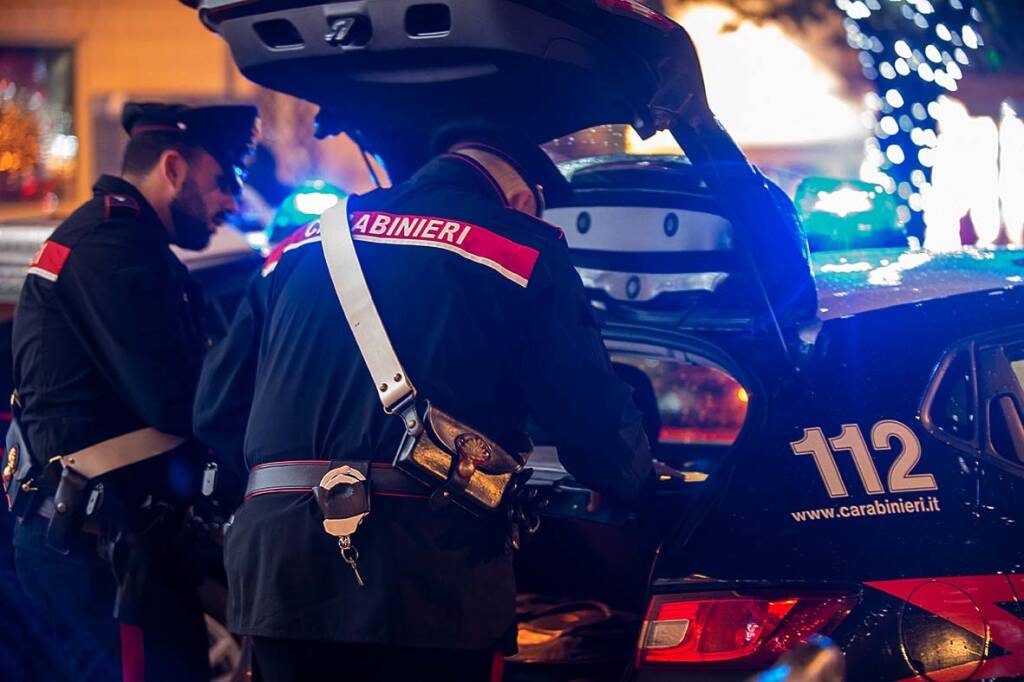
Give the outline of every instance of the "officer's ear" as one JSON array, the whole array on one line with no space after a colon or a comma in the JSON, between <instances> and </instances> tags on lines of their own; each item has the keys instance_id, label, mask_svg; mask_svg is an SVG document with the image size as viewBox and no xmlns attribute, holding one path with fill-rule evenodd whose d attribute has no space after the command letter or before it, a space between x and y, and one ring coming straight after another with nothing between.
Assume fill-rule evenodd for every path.
<instances>
[{"instance_id":1,"label":"officer's ear","mask_svg":"<svg viewBox=\"0 0 1024 682\"><path fill-rule=\"evenodd\" d=\"M511 208L535 217L539 215L534 194L525 187L515 191L506 197Z\"/></svg>"},{"instance_id":2,"label":"officer's ear","mask_svg":"<svg viewBox=\"0 0 1024 682\"><path fill-rule=\"evenodd\" d=\"M182 187L189 172L189 165L188 161L181 152L175 149L165 149L161 155L157 167L161 176L172 189L176 192Z\"/></svg>"}]
</instances>

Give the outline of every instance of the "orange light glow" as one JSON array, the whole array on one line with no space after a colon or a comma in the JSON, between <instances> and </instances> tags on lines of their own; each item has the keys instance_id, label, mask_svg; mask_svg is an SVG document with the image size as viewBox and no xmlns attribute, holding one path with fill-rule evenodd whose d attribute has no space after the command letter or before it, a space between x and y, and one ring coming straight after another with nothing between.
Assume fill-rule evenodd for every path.
<instances>
[{"instance_id":1,"label":"orange light glow","mask_svg":"<svg viewBox=\"0 0 1024 682\"><path fill-rule=\"evenodd\" d=\"M746 390L742 387L738 388L738 389L736 394L737 398L740 402L745 404L749 402L749 395Z\"/></svg>"}]
</instances>

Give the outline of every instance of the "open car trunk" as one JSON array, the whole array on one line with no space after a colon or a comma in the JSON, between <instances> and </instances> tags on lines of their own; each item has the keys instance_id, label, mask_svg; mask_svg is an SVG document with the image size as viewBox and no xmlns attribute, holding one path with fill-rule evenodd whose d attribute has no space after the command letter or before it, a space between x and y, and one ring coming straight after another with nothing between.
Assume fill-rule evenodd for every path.
<instances>
[{"instance_id":1,"label":"open car trunk","mask_svg":"<svg viewBox=\"0 0 1024 682\"><path fill-rule=\"evenodd\" d=\"M817 304L802 229L788 197L747 163L720 127L701 133L685 127L671 130L687 156L646 158L625 155L572 160L561 165L572 186L568 199L548 208L543 218L562 229L605 336L616 371L634 387L634 398L643 413L654 456L676 470L677 476L663 476L653 497L630 509L610 503L575 483L550 448L537 448L532 484L546 501L538 531L525 539L517 557L519 653L509 661L507 680L615 681L631 668L650 595L650 575L662 542L693 526L714 501L718 485L736 464L737 440L756 438L763 407L792 370L800 327L815 316Z\"/></svg>"},{"instance_id":2,"label":"open car trunk","mask_svg":"<svg viewBox=\"0 0 1024 682\"><path fill-rule=\"evenodd\" d=\"M631 125L644 139L661 129L670 129L691 163L691 172L727 226L729 244L692 255L686 272L733 272L731 287L743 291L744 317L775 338L777 360L784 360L784 328L814 315L816 307L806 248L791 202L774 195L764 177L752 167L710 111L695 46L684 28L633 0L355 0L328 3L311 0L197 0L202 20L227 41L242 72L257 83L319 104L318 134L348 133L382 158L393 181L401 181L427 159L435 131L456 121L475 121L513 130L538 143L601 124ZM611 262L606 271L650 276L680 273L685 245L670 262L634 253L632 262ZM666 191L653 203L622 203L602 191L603 205L668 207L660 201L674 193ZM571 202L584 205L596 199L581 182ZM728 262L708 263L709 255ZM584 243L578 250L594 250Z\"/></svg>"},{"instance_id":3,"label":"open car trunk","mask_svg":"<svg viewBox=\"0 0 1024 682\"><path fill-rule=\"evenodd\" d=\"M205 24L224 38L243 73L254 82L319 104L318 134L348 133L382 158L393 181L401 181L427 159L433 134L454 122L480 122L514 131L538 143L601 124L631 125L642 138L669 129L684 151L695 187L632 183L621 180L632 172L612 166L574 169L571 196L545 215L565 228L584 278L597 274L589 283L623 314L639 309L638 322L673 327L716 308L718 329L726 316L770 337L774 364L787 365L786 330L815 315L816 303L804 239L791 204L747 160L710 111L695 47L685 29L634 0L355 0L336 2L307 0L193 0ZM678 209L676 241L630 240L645 231L650 215L639 216L638 208ZM574 208L593 206L601 219L589 233L568 226ZM716 243L681 239L700 231ZM687 314L692 298L705 299Z\"/></svg>"},{"instance_id":4,"label":"open car trunk","mask_svg":"<svg viewBox=\"0 0 1024 682\"><path fill-rule=\"evenodd\" d=\"M551 503L541 514L541 524L535 533L525 538L516 558L518 639L519 653L508 661L507 680L618 680L631 661L644 614L649 573L660 540L696 497L697 489L661 493L643 513L631 513L599 499L591 492L575 485L569 477L554 483L540 494ZM547 474L543 462L534 476Z\"/></svg>"},{"instance_id":5,"label":"open car trunk","mask_svg":"<svg viewBox=\"0 0 1024 682\"><path fill-rule=\"evenodd\" d=\"M660 534L656 528L633 519L612 523L553 516L546 516L537 532L526 540L516 559L518 591L517 608L519 653L507 661L506 680L618 680L633 655L643 616L648 574ZM578 495L582 504L588 504L588 495Z\"/></svg>"},{"instance_id":6,"label":"open car trunk","mask_svg":"<svg viewBox=\"0 0 1024 682\"><path fill-rule=\"evenodd\" d=\"M519 654L509 661L508 680L616 680L631 663L647 602L650 572L661 541L696 512L709 493L707 487L727 459L741 433L757 428L747 388L757 384L724 348L690 334L665 334L610 322L604 333L616 372L633 387L635 401L643 413L645 429L650 435L653 456L676 470L672 476L662 476L652 497L629 507L601 497L575 482L558 460L555 447L538 445L529 465L534 471L529 484L537 494L539 529L524 538L515 562L518 583ZM544 444L545 434L537 433L534 440Z\"/></svg>"}]
</instances>

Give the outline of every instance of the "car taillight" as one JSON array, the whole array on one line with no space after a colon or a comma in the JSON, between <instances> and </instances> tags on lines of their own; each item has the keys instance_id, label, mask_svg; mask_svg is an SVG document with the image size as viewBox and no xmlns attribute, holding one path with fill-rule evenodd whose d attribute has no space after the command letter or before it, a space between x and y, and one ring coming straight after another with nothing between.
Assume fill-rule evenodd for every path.
<instances>
[{"instance_id":1,"label":"car taillight","mask_svg":"<svg viewBox=\"0 0 1024 682\"><path fill-rule=\"evenodd\" d=\"M597 6L603 10L619 15L641 20L664 31L670 31L676 28L676 24L662 14L645 6L636 0L596 0Z\"/></svg>"},{"instance_id":2,"label":"car taillight","mask_svg":"<svg viewBox=\"0 0 1024 682\"><path fill-rule=\"evenodd\" d=\"M688 664L724 668L746 668L770 665L780 656L795 647L806 642L815 634L829 634L856 605L857 597L851 594L797 593L751 594L733 592L705 592L655 596L651 601L641 634L637 657L637 668L647 668Z\"/></svg>"}]
</instances>

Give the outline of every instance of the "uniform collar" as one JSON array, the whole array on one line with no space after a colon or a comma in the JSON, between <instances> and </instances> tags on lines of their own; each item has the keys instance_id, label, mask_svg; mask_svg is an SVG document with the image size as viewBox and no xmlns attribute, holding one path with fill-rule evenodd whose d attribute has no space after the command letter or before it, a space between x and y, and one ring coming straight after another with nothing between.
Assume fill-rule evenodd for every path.
<instances>
[{"instance_id":1,"label":"uniform collar","mask_svg":"<svg viewBox=\"0 0 1024 682\"><path fill-rule=\"evenodd\" d=\"M454 184L467 189L485 199L503 206L508 205L503 193L488 173L476 162L464 156L453 154L442 154L431 160L414 175L414 181L432 184Z\"/></svg>"},{"instance_id":2,"label":"uniform collar","mask_svg":"<svg viewBox=\"0 0 1024 682\"><path fill-rule=\"evenodd\" d=\"M103 174L93 186L93 192L96 197L112 195L128 196L136 202L139 208L139 222L153 226L157 230L163 241L169 243L170 239L168 232L155 210L140 191L132 184L121 177Z\"/></svg>"}]
</instances>

